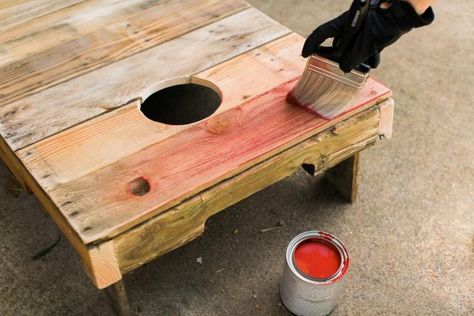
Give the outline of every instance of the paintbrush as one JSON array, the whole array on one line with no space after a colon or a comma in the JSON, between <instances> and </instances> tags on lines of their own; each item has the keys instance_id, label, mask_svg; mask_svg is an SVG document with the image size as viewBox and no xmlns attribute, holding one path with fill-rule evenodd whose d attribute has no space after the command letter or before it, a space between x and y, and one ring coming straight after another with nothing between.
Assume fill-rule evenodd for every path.
<instances>
[{"instance_id":1,"label":"paintbrush","mask_svg":"<svg viewBox=\"0 0 474 316\"><path fill-rule=\"evenodd\" d=\"M342 36L338 39L333 41L333 47L324 47L318 55L315 54L309 57L306 67L301 77L294 88L287 96L287 101L292 104L300 106L321 117L327 119L331 119L345 112L352 106L352 102L358 92L365 84L367 80L370 67L364 64L361 64L349 73L344 73L339 67L338 63L347 48L350 44L365 20L369 6L369 0L354 0L348 13L347 21Z\"/></svg>"}]
</instances>

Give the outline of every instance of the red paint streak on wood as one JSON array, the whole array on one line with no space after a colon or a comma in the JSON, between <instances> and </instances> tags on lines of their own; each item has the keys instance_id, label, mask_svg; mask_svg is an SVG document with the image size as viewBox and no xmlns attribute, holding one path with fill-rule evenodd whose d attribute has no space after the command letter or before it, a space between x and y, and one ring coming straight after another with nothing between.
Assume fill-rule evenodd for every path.
<instances>
[{"instance_id":1,"label":"red paint streak on wood","mask_svg":"<svg viewBox=\"0 0 474 316\"><path fill-rule=\"evenodd\" d=\"M181 201L212 185L237 174L263 160L331 126L331 122L315 116L285 101L287 95L294 85L294 80L276 88L263 95L248 101L200 124L191 127L163 141L95 172L63 185L50 193L56 204L61 205L63 201L74 201L61 209L64 214L68 214L73 208L82 215L70 220L76 230L81 231L83 226L93 227L87 233L84 241L88 243L112 234L125 226L129 227L161 212ZM390 90L370 78L355 104L359 109L367 104L390 94ZM151 191L139 198L132 197L123 189L129 181L144 176L149 182ZM221 119L226 122L223 128L212 126ZM97 182L104 185L98 187Z\"/></svg>"}]
</instances>

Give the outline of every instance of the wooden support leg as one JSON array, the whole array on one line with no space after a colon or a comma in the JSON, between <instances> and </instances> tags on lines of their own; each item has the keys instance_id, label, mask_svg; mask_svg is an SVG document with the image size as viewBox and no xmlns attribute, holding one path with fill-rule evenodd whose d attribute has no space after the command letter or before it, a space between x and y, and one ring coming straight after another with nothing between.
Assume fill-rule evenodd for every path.
<instances>
[{"instance_id":1,"label":"wooden support leg","mask_svg":"<svg viewBox=\"0 0 474 316\"><path fill-rule=\"evenodd\" d=\"M334 167L328 170L326 173L328 180L333 184L349 203L354 203L357 197L358 184L359 162L359 153L356 153L351 157L343 161Z\"/></svg>"},{"instance_id":2,"label":"wooden support leg","mask_svg":"<svg viewBox=\"0 0 474 316\"><path fill-rule=\"evenodd\" d=\"M130 308L124 284L122 280L102 290L111 308L116 315L121 316L128 316L133 315Z\"/></svg>"}]
</instances>

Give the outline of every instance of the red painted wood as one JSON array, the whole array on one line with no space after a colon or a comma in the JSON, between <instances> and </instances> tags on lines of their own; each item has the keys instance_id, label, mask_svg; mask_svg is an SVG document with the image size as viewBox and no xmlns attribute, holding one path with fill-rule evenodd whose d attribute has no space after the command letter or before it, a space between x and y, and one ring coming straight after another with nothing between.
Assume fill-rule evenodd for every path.
<instances>
[{"instance_id":1,"label":"red painted wood","mask_svg":"<svg viewBox=\"0 0 474 316\"><path fill-rule=\"evenodd\" d=\"M287 104L285 98L296 81L292 81L256 98L189 128L161 142L95 172L61 186L50 193L65 215L73 212L76 216L70 219L71 224L81 233L87 243L111 234L121 228L130 227L165 210L169 207L218 182L241 172L245 169L325 129L353 113L347 113L336 120L327 121L297 107ZM358 98L355 108L359 111L390 94L390 90L374 80L370 79ZM137 179L147 179L149 187L148 193L141 195L135 195L130 193L130 183Z\"/></svg>"}]
</instances>

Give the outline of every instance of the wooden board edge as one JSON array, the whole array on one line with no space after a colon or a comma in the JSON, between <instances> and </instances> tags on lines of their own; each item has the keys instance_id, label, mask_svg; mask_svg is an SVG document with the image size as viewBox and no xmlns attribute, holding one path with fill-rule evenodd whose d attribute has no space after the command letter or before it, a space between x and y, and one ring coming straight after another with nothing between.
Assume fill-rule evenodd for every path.
<instances>
[{"instance_id":1,"label":"wooden board edge","mask_svg":"<svg viewBox=\"0 0 474 316\"><path fill-rule=\"evenodd\" d=\"M254 9L263 14L264 15L275 24L278 25L283 28L286 29L288 34L290 33L295 34L299 36L304 40L306 39L301 35L295 32L291 29L285 25L281 23L277 20L273 18L261 10L257 8L245 0L240 0L243 2L249 6L249 7Z\"/></svg>"},{"instance_id":2,"label":"wooden board edge","mask_svg":"<svg viewBox=\"0 0 474 316\"><path fill-rule=\"evenodd\" d=\"M360 157L360 153L356 153L351 157L348 158L326 172L326 177L335 188L340 192L347 202L352 203L356 201L358 190L358 177L360 166L359 167Z\"/></svg>"},{"instance_id":3,"label":"wooden board edge","mask_svg":"<svg viewBox=\"0 0 474 316\"><path fill-rule=\"evenodd\" d=\"M88 252L89 258L87 271L95 286L99 289L103 289L121 280L122 276L118 263L118 260L115 252L114 241L109 241L96 246L88 246Z\"/></svg>"},{"instance_id":4,"label":"wooden board edge","mask_svg":"<svg viewBox=\"0 0 474 316\"><path fill-rule=\"evenodd\" d=\"M4 139L0 136L0 157L7 167L12 174L25 190L31 191L27 184L26 177L23 176L24 168L18 157L16 156L14 152L10 150L10 148Z\"/></svg>"},{"instance_id":5,"label":"wooden board edge","mask_svg":"<svg viewBox=\"0 0 474 316\"><path fill-rule=\"evenodd\" d=\"M380 113L379 134L383 137L384 137L391 140L393 133L394 108L395 103L393 99L392 98L388 98L388 99L384 101L379 104L380 109Z\"/></svg>"},{"instance_id":6,"label":"wooden board edge","mask_svg":"<svg viewBox=\"0 0 474 316\"><path fill-rule=\"evenodd\" d=\"M40 187L22 163L10 149L4 140L0 136L0 157L15 177L24 187L29 189L36 197L44 209L54 221L69 242L79 255L84 269L91 279L95 286L101 289L106 287L122 279L112 241L104 243L99 246L86 246L81 240L74 230L68 223L46 192Z\"/></svg>"},{"instance_id":7,"label":"wooden board edge","mask_svg":"<svg viewBox=\"0 0 474 316\"><path fill-rule=\"evenodd\" d=\"M161 255L181 246L202 234L206 221L209 217L258 191L290 175L304 163L314 164L319 172L323 172L351 156L370 146L374 145L379 136L378 127L380 117L379 106L375 105L338 124L340 127L337 134L330 128L299 143L288 149L269 158L231 178L225 180L203 191L180 204L117 236L113 240L121 272L124 274L131 271ZM362 135L355 139L351 138L341 142L341 137L354 130Z\"/></svg>"}]
</instances>

